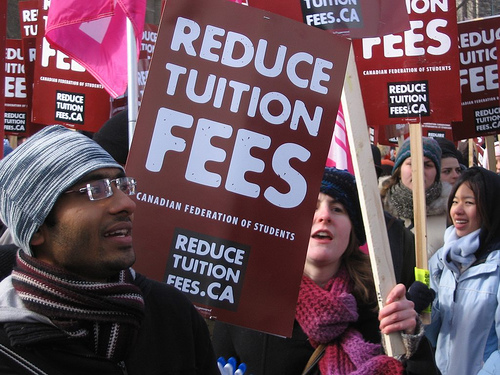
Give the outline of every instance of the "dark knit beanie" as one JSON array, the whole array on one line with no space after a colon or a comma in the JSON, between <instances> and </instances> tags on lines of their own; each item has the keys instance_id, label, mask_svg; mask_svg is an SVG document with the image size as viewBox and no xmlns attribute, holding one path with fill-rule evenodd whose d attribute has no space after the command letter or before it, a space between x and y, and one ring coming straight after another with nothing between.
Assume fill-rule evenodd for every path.
<instances>
[{"instance_id":1,"label":"dark knit beanie","mask_svg":"<svg viewBox=\"0 0 500 375\"><path fill-rule=\"evenodd\" d=\"M125 166L127 159L129 150L128 131L128 111L125 110L118 113L105 122L98 132L94 134L93 139L119 163Z\"/></svg>"},{"instance_id":2,"label":"dark knit beanie","mask_svg":"<svg viewBox=\"0 0 500 375\"><path fill-rule=\"evenodd\" d=\"M326 167L324 173L320 189L321 192L335 199L343 205L347 212L359 243L361 245L365 243L366 239L359 200L355 178L353 175L346 170L340 170L333 167Z\"/></svg>"},{"instance_id":3,"label":"dark knit beanie","mask_svg":"<svg viewBox=\"0 0 500 375\"><path fill-rule=\"evenodd\" d=\"M6 139L4 139L4 145L3 143L4 150L3 154L4 158L6 156L13 151L13 149L10 145L9 141Z\"/></svg>"},{"instance_id":4,"label":"dark knit beanie","mask_svg":"<svg viewBox=\"0 0 500 375\"><path fill-rule=\"evenodd\" d=\"M380 149L376 146L372 144L371 143L371 147L374 164L376 171L377 177L380 177L382 173L382 169L381 154Z\"/></svg>"},{"instance_id":5,"label":"dark knit beanie","mask_svg":"<svg viewBox=\"0 0 500 375\"><path fill-rule=\"evenodd\" d=\"M30 137L0 162L0 219L10 230L15 243L31 256L30 242L33 235L44 222L60 195L92 171L103 168L117 168L124 170L110 155L91 139L77 132L59 125L45 127Z\"/></svg>"},{"instance_id":6,"label":"dark knit beanie","mask_svg":"<svg viewBox=\"0 0 500 375\"><path fill-rule=\"evenodd\" d=\"M463 158L461 154L458 150L454 143L452 141L442 137L437 137L433 139L435 139L439 145L441 149L442 153L442 159L451 157L456 158L460 165L461 164L466 164L463 162Z\"/></svg>"},{"instance_id":7,"label":"dark knit beanie","mask_svg":"<svg viewBox=\"0 0 500 375\"><path fill-rule=\"evenodd\" d=\"M424 156L432 160L437 170L436 181L440 181L441 162L441 158L442 152L440 147L438 143L435 139L427 137L422 137L423 148L423 152ZM407 138L403 143L399 149L396 157L394 166L392 170L392 173L409 157L411 156L410 149L410 138Z\"/></svg>"}]
</instances>

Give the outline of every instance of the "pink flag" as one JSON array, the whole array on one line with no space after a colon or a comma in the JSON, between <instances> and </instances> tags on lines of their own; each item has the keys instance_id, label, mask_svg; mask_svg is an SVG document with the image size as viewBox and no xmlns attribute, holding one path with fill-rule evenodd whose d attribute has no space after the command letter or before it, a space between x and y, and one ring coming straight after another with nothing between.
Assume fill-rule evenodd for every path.
<instances>
[{"instance_id":1,"label":"pink flag","mask_svg":"<svg viewBox=\"0 0 500 375\"><path fill-rule=\"evenodd\" d=\"M52 0L50 6L48 15L45 35L50 44L78 62L83 66L101 83L111 96L116 97L124 94L127 87L127 38L126 19L130 19L134 30L137 47L137 56L139 54L146 9L146 0L94 0L90 1L74 0Z\"/></svg>"},{"instance_id":2,"label":"pink flag","mask_svg":"<svg viewBox=\"0 0 500 375\"><path fill-rule=\"evenodd\" d=\"M328 156L326 166L331 167L335 167L339 169L347 170L354 175L354 171L350 152L350 148L346 130L346 125L342 105L340 103L337 115L335 126ZM368 248L366 243L359 248L364 252L368 254Z\"/></svg>"},{"instance_id":3,"label":"pink flag","mask_svg":"<svg viewBox=\"0 0 500 375\"><path fill-rule=\"evenodd\" d=\"M335 167L338 169L347 169L350 173L354 174L353 166L349 146L346 130L346 126L342 108L342 104L340 104L337 116L334 130L327 161L326 166Z\"/></svg>"}]
</instances>

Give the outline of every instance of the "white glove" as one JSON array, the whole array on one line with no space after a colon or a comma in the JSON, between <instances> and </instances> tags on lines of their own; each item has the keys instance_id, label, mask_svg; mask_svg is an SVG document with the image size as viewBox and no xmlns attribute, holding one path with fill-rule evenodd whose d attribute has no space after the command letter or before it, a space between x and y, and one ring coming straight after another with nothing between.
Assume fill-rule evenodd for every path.
<instances>
[{"instance_id":1,"label":"white glove","mask_svg":"<svg viewBox=\"0 0 500 375\"><path fill-rule=\"evenodd\" d=\"M242 375L246 372L246 367L245 363L241 363L238 367L237 362L235 358L231 357L226 361L224 357L219 357L217 361L218 367L221 374L222 375Z\"/></svg>"}]
</instances>

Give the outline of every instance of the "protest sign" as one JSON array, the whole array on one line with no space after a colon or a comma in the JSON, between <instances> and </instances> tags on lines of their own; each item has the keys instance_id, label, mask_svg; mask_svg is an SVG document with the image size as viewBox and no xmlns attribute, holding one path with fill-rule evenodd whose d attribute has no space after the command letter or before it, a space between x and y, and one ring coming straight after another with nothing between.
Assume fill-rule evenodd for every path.
<instances>
[{"instance_id":1,"label":"protest sign","mask_svg":"<svg viewBox=\"0 0 500 375\"><path fill-rule=\"evenodd\" d=\"M402 124L396 124L376 127L372 128L374 133L374 142L389 145L398 145L400 137L406 138L410 132L410 123ZM440 123L436 124L432 123L423 123L425 124L420 124L422 128L421 131L423 136L429 137L440 138L453 139L453 130L451 124L444 124Z\"/></svg>"},{"instance_id":2,"label":"protest sign","mask_svg":"<svg viewBox=\"0 0 500 375\"><path fill-rule=\"evenodd\" d=\"M455 140L491 135L500 133L500 116L498 72L496 40L500 39L500 16L485 18L458 23L460 50L460 80L462 95L462 107L463 121L453 124L453 132Z\"/></svg>"},{"instance_id":3,"label":"protest sign","mask_svg":"<svg viewBox=\"0 0 500 375\"><path fill-rule=\"evenodd\" d=\"M398 125L403 126L408 123L421 123L424 127L430 126L436 131L442 126L445 132L452 122L461 119L459 76L458 45L455 2L448 0L433 0L425 2L407 1L411 29L402 33L353 41L368 125L375 127L382 127L386 125ZM384 139L379 138L379 142L383 143Z\"/></svg>"},{"instance_id":4,"label":"protest sign","mask_svg":"<svg viewBox=\"0 0 500 375\"><path fill-rule=\"evenodd\" d=\"M138 95L139 107L142 102L142 100L149 71L149 67L154 50L157 38L158 32L158 26L151 24L145 24L142 38L141 47L138 64Z\"/></svg>"},{"instance_id":5,"label":"protest sign","mask_svg":"<svg viewBox=\"0 0 500 375\"><path fill-rule=\"evenodd\" d=\"M292 2L285 0L248 0L248 5L275 13L336 34L357 38L380 36L404 31L409 29L409 23L404 2L399 0L303 0Z\"/></svg>"},{"instance_id":6,"label":"protest sign","mask_svg":"<svg viewBox=\"0 0 500 375\"><path fill-rule=\"evenodd\" d=\"M139 108L141 106L142 100L147 78L149 73L149 69L150 61L152 57L157 38L158 26L153 24L145 24L140 47L139 58L137 65L137 78L138 92L137 99ZM111 116L112 116L126 109L128 102L127 92L125 95L115 98L111 98Z\"/></svg>"},{"instance_id":7,"label":"protest sign","mask_svg":"<svg viewBox=\"0 0 500 375\"><path fill-rule=\"evenodd\" d=\"M186 293L204 316L266 332L287 336L291 335L299 286L301 280L312 220L338 108L350 44L348 40L271 13L222 0L167 0L127 166L127 173L138 179L137 204L134 226L134 246L137 252L136 270L172 285Z\"/></svg>"},{"instance_id":8,"label":"protest sign","mask_svg":"<svg viewBox=\"0 0 500 375\"><path fill-rule=\"evenodd\" d=\"M20 133L14 133L18 136L30 136L40 129L43 125L33 123L31 118L33 97L34 71L36 56L36 39L38 31L38 0L26 0L18 3L22 46L22 53L24 58L25 78L27 101L28 106L26 122L26 132Z\"/></svg>"},{"instance_id":9,"label":"protest sign","mask_svg":"<svg viewBox=\"0 0 500 375\"><path fill-rule=\"evenodd\" d=\"M33 122L41 124L61 124L71 128L93 132L97 131L104 122L109 118L110 110L110 96L89 72L85 70L82 66L61 52L51 47L44 36L46 19L49 6L49 2L40 0L38 12L38 24L37 45L33 94Z\"/></svg>"},{"instance_id":10,"label":"protest sign","mask_svg":"<svg viewBox=\"0 0 500 375\"><path fill-rule=\"evenodd\" d=\"M7 39L5 51L5 87L4 91L5 99L4 130L6 134L10 135L25 134L27 129L27 120L29 116L28 102L26 86L24 59L22 53L22 41L19 39Z\"/></svg>"},{"instance_id":11,"label":"protest sign","mask_svg":"<svg viewBox=\"0 0 500 375\"><path fill-rule=\"evenodd\" d=\"M497 52L500 51L500 39L498 39L496 40L497 56L497 72L500 72L500 54ZM498 87L499 89L498 91L499 95L499 106L500 104L500 81Z\"/></svg>"},{"instance_id":12,"label":"protest sign","mask_svg":"<svg viewBox=\"0 0 500 375\"><path fill-rule=\"evenodd\" d=\"M30 37L35 38L38 33L38 0L25 0L18 3L21 34L22 37Z\"/></svg>"},{"instance_id":13,"label":"protest sign","mask_svg":"<svg viewBox=\"0 0 500 375\"><path fill-rule=\"evenodd\" d=\"M5 1L0 3L0 51L5 50L6 34L6 22L7 6ZM3 123L4 119L4 111L5 95L0 96L0 123ZM5 84L5 69L0 77L0 92L4 92ZM3 142L1 142L0 149L0 158L3 157L4 151L3 146ZM0 56L0 66L3 66L5 61L5 55ZM4 139L4 127L0 127L0 133L1 139Z\"/></svg>"}]
</instances>

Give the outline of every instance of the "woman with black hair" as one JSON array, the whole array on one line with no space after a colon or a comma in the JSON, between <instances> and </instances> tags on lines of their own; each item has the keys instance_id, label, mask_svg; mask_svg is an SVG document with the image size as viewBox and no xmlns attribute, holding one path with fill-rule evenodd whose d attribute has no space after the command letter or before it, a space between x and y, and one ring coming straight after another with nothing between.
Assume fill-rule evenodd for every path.
<instances>
[{"instance_id":1,"label":"woman with black hair","mask_svg":"<svg viewBox=\"0 0 500 375\"><path fill-rule=\"evenodd\" d=\"M472 167L464 172L454 186L448 202L448 214L453 225L446 229L444 246L429 260L431 287L437 292L433 305L431 326L426 327L426 335L436 347L436 363L443 375L500 374L500 356L499 352L500 322L500 198L500 176L481 167Z\"/></svg>"}]
</instances>

